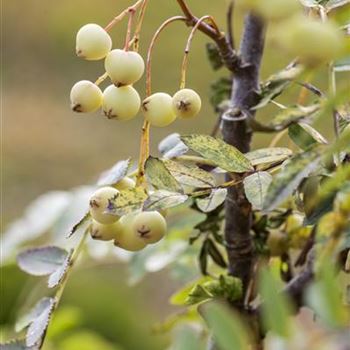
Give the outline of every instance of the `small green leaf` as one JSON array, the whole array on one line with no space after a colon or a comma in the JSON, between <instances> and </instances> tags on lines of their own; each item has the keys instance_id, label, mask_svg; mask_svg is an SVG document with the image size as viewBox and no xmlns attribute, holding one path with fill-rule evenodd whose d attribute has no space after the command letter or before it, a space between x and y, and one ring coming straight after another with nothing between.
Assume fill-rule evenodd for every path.
<instances>
[{"instance_id":1,"label":"small green leaf","mask_svg":"<svg viewBox=\"0 0 350 350\"><path fill-rule=\"evenodd\" d=\"M246 153L245 155L251 162L253 166L256 166L262 164L266 164L280 162L288 158L292 155L292 151L291 150L287 148L277 147L271 147L269 148L265 148L259 149Z\"/></svg>"},{"instance_id":2,"label":"small green leaf","mask_svg":"<svg viewBox=\"0 0 350 350\"><path fill-rule=\"evenodd\" d=\"M304 178L308 176L313 171L317 169L321 160L321 151L318 149L314 149L307 152L301 153L291 158L274 178L269 187L264 201L263 210L266 212L274 209L288 198L296 189Z\"/></svg>"},{"instance_id":3,"label":"small green leaf","mask_svg":"<svg viewBox=\"0 0 350 350\"><path fill-rule=\"evenodd\" d=\"M280 287L278 281L268 269L263 269L260 276L260 280L259 287L262 299L262 312L263 322L266 330L269 330L282 337L288 337L290 330L290 306L287 301L284 294L280 293Z\"/></svg>"},{"instance_id":4,"label":"small green leaf","mask_svg":"<svg viewBox=\"0 0 350 350\"><path fill-rule=\"evenodd\" d=\"M247 198L252 205L254 209L261 210L263 207L264 200L267 193L267 190L273 179L271 175L267 172L257 172L245 178L243 182L244 186L245 193Z\"/></svg>"},{"instance_id":5,"label":"small green leaf","mask_svg":"<svg viewBox=\"0 0 350 350\"><path fill-rule=\"evenodd\" d=\"M133 212L141 208L143 204L147 197L145 190L141 187L132 188L120 191L118 196L114 199L109 201L109 203L106 212L109 214L120 216L128 214Z\"/></svg>"},{"instance_id":6,"label":"small green leaf","mask_svg":"<svg viewBox=\"0 0 350 350\"><path fill-rule=\"evenodd\" d=\"M306 150L317 143L322 144L328 144L328 142L320 133L307 123L300 122L290 125L288 129L288 134L295 144L301 148L301 149Z\"/></svg>"},{"instance_id":7,"label":"small green leaf","mask_svg":"<svg viewBox=\"0 0 350 350\"><path fill-rule=\"evenodd\" d=\"M169 208L174 207L183 203L188 199L188 196L180 193L171 192L164 190L159 190L150 194L150 195L147 199L144 204L143 209L149 211Z\"/></svg>"},{"instance_id":8,"label":"small green leaf","mask_svg":"<svg viewBox=\"0 0 350 350\"><path fill-rule=\"evenodd\" d=\"M145 166L145 170L146 174L153 186L157 189L161 189L173 192L182 192L182 188L170 172L166 167L164 163L160 159L156 158L150 156L147 160Z\"/></svg>"},{"instance_id":9,"label":"small green leaf","mask_svg":"<svg viewBox=\"0 0 350 350\"><path fill-rule=\"evenodd\" d=\"M194 305L212 298L212 295L206 291L205 287L204 289L200 284L198 284L193 287L193 288L189 293L187 298L186 299L186 305Z\"/></svg>"},{"instance_id":10,"label":"small green leaf","mask_svg":"<svg viewBox=\"0 0 350 350\"><path fill-rule=\"evenodd\" d=\"M230 172L242 173L253 170L252 166L249 160L238 150L234 147L230 145L219 139L206 135L192 134L192 135L181 136L182 141L192 150L198 153L205 158L210 160L214 162L219 167Z\"/></svg>"},{"instance_id":11,"label":"small green leaf","mask_svg":"<svg viewBox=\"0 0 350 350\"><path fill-rule=\"evenodd\" d=\"M221 350L231 350L235 349L240 350L247 350L251 349L248 333L245 326L242 322L242 318L229 310L221 304L212 302L214 303L208 303L202 306L203 314L205 320L214 337L215 341Z\"/></svg>"},{"instance_id":12,"label":"small green leaf","mask_svg":"<svg viewBox=\"0 0 350 350\"><path fill-rule=\"evenodd\" d=\"M223 65L223 64L221 56L218 48L216 44L212 43L207 43L206 46L207 57L208 57L210 63L213 70L217 70L224 66Z\"/></svg>"},{"instance_id":13,"label":"small green leaf","mask_svg":"<svg viewBox=\"0 0 350 350\"><path fill-rule=\"evenodd\" d=\"M209 248L207 240L205 240L202 245L199 255L199 263L201 272L203 275L207 275L208 254L208 250Z\"/></svg>"},{"instance_id":14,"label":"small green leaf","mask_svg":"<svg viewBox=\"0 0 350 350\"><path fill-rule=\"evenodd\" d=\"M219 188L217 189L213 189L210 193L210 195L204 198L200 198L196 199L196 203L199 209L203 212L210 212L214 210L218 207L225 201L227 194L227 189L223 188Z\"/></svg>"},{"instance_id":15,"label":"small green leaf","mask_svg":"<svg viewBox=\"0 0 350 350\"><path fill-rule=\"evenodd\" d=\"M34 346L42 343L44 337L53 311L56 303L55 299L51 298L45 298L46 302L45 303L45 307L40 310L41 312L37 314L35 318L32 321L27 331L26 336L26 345L30 347L30 346ZM38 302L41 303L41 301Z\"/></svg>"},{"instance_id":16,"label":"small green leaf","mask_svg":"<svg viewBox=\"0 0 350 350\"><path fill-rule=\"evenodd\" d=\"M220 77L220 78L214 81L210 86L210 102L212 106L216 109L223 103L230 98L232 87L232 79L225 77Z\"/></svg>"},{"instance_id":17,"label":"small green leaf","mask_svg":"<svg viewBox=\"0 0 350 350\"><path fill-rule=\"evenodd\" d=\"M127 160L118 161L112 168L102 173L98 180L97 185L100 186L109 186L117 183L125 177L131 165L131 159L127 159Z\"/></svg>"},{"instance_id":18,"label":"small green leaf","mask_svg":"<svg viewBox=\"0 0 350 350\"><path fill-rule=\"evenodd\" d=\"M211 239L207 239L208 249L208 253L215 263L219 266L225 268L227 267L227 264L223 257L221 253L215 244Z\"/></svg>"},{"instance_id":19,"label":"small green leaf","mask_svg":"<svg viewBox=\"0 0 350 350\"><path fill-rule=\"evenodd\" d=\"M53 246L47 246L38 248L30 249L20 253L17 257L17 262L19 267L24 271L32 275L37 276L41 276L48 275L54 272L61 267L65 260L68 254L67 251L61 248Z\"/></svg>"},{"instance_id":20,"label":"small green leaf","mask_svg":"<svg viewBox=\"0 0 350 350\"><path fill-rule=\"evenodd\" d=\"M184 185L203 188L211 187L215 186L215 181L212 175L206 171L203 170L196 166L188 166L175 161L167 160L163 160L166 167L179 183Z\"/></svg>"}]
</instances>

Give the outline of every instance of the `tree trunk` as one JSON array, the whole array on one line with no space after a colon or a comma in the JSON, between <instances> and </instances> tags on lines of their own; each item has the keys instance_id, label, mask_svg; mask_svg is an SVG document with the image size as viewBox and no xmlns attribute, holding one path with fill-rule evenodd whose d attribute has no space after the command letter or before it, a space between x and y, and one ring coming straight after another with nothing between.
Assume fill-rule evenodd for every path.
<instances>
[{"instance_id":1,"label":"tree trunk","mask_svg":"<svg viewBox=\"0 0 350 350\"><path fill-rule=\"evenodd\" d=\"M240 68L234 75L233 80L231 103L232 110L237 111L236 117L228 118L223 118L223 124L222 131L224 140L228 143L234 146L244 153L250 151L250 146L252 134L248 124L247 119L241 120L243 116L251 119L254 115L254 111L250 110L256 103L256 92L259 86L259 74L260 66L264 45L264 37L265 31L264 24L260 18L252 14L248 14L245 19L243 35L240 48L240 54L244 67ZM225 205L226 218L225 231L225 237L229 262L229 273L241 279L243 283L244 295L250 280L251 273L254 262L254 248L252 239L250 232L252 221L252 211L250 203L245 196L243 184L228 188L228 194Z\"/></svg>"}]
</instances>

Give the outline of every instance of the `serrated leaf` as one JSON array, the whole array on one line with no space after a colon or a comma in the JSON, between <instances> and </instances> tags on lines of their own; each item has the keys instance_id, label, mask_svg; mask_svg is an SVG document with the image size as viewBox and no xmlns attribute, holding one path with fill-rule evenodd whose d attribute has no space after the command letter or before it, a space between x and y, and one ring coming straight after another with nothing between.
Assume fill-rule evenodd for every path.
<instances>
[{"instance_id":1,"label":"serrated leaf","mask_svg":"<svg viewBox=\"0 0 350 350\"><path fill-rule=\"evenodd\" d=\"M320 149L315 149L307 152L301 153L291 158L274 178L269 187L264 202L263 209L265 212L273 210L280 204L284 202L296 189L304 178L317 168L321 160Z\"/></svg>"},{"instance_id":2,"label":"serrated leaf","mask_svg":"<svg viewBox=\"0 0 350 350\"><path fill-rule=\"evenodd\" d=\"M207 239L208 245L208 253L213 260L217 265L221 267L226 268L227 266L226 262L221 253L215 244L211 239Z\"/></svg>"},{"instance_id":3,"label":"serrated leaf","mask_svg":"<svg viewBox=\"0 0 350 350\"><path fill-rule=\"evenodd\" d=\"M216 44L212 43L207 43L206 46L206 50L208 59L213 70L217 70L221 68L224 64L218 48Z\"/></svg>"},{"instance_id":4,"label":"serrated leaf","mask_svg":"<svg viewBox=\"0 0 350 350\"><path fill-rule=\"evenodd\" d=\"M282 337L288 337L290 330L290 307L284 295L278 289L278 282L271 272L267 269L263 269L261 273L260 278L259 289L261 294L262 300L262 312L263 322L266 330L269 330Z\"/></svg>"},{"instance_id":5,"label":"serrated leaf","mask_svg":"<svg viewBox=\"0 0 350 350\"><path fill-rule=\"evenodd\" d=\"M100 186L107 186L112 185L117 183L125 177L131 165L131 159L129 158L130 159L119 161L113 166L113 167L106 171L101 174L98 180L97 185Z\"/></svg>"},{"instance_id":6,"label":"serrated leaf","mask_svg":"<svg viewBox=\"0 0 350 350\"><path fill-rule=\"evenodd\" d=\"M120 216L128 214L133 212L141 208L144 202L147 198L147 195L145 191L142 187L136 187L134 188L126 189L119 192L118 196L114 199L110 200L106 210L106 213L113 215Z\"/></svg>"},{"instance_id":7,"label":"serrated leaf","mask_svg":"<svg viewBox=\"0 0 350 350\"><path fill-rule=\"evenodd\" d=\"M245 193L247 198L252 205L254 209L261 210L263 207L265 197L269 186L272 180L272 176L267 172L260 171L262 172L257 172L245 178L243 182L244 186Z\"/></svg>"},{"instance_id":8,"label":"serrated leaf","mask_svg":"<svg viewBox=\"0 0 350 350\"><path fill-rule=\"evenodd\" d=\"M181 204L185 202L188 198L188 196L180 193L177 193L164 190L159 190L150 194L150 195L145 202L143 208L143 210L149 211L170 208Z\"/></svg>"},{"instance_id":9,"label":"serrated leaf","mask_svg":"<svg viewBox=\"0 0 350 350\"><path fill-rule=\"evenodd\" d=\"M259 95L259 103L252 109L259 109L265 106L272 100L279 95L289 86L291 81L297 77L301 72L302 68L299 64L295 66L289 67L283 70L268 78L266 82L261 85Z\"/></svg>"},{"instance_id":10,"label":"serrated leaf","mask_svg":"<svg viewBox=\"0 0 350 350\"><path fill-rule=\"evenodd\" d=\"M212 161L218 166L223 169L232 172L241 173L253 170L252 166L250 162L239 150L232 146L219 139L207 135L193 134L189 135L181 136L182 141L192 150L198 153L203 157Z\"/></svg>"},{"instance_id":11,"label":"serrated leaf","mask_svg":"<svg viewBox=\"0 0 350 350\"><path fill-rule=\"evenodd\" d=\"M214 210L224 202L226 198L227 194L227 189L223 188L216 188L218 189L213 189L210 193L210 195L204 198L200 198L196 199L196 203L199 209L203 212L210 212Z\"/></svg>"},{"instance_id":12,"label":"serrated leaf","mask_svg":"<svg viewBox=\"0 0 350 350\"><path fill-rule=\"evenodd\" d=\"M300 122L290 125L288 129L288 134L295 144L299 146L301 149L306 150L317 143L322 144L328 144L328 142L320 133L307 123Z\"/></svg>"},{"instance_id":13,"label":"serrated leaf","mask_svg":"<svg viewBox=\"0 0 350 350\"><path fill-rule=\"evenodd\" d=\"M66 275L66 273L71 263L71 261L72 255L74 250L72 249L66 257L64 261L60 267L49 276L48 283L48 287L50 288L54 288L60 284L64 279Z\"/></svg>"},{"instance_id":14,"label":"serrated leaf","mask_svg":"<svg viewBox=\"0 0 350 350\"><path fill-rule=\"evenodd\" d=\"M277 131L284 129L293 123L305 118L310 117L314 115L318 112L320 108L319 104L315 103L315 104L308 106L303 106L299 105L292 107L286 109L277 114L267 126Z\"/></svg>"},{"instance_id":15,"label":"serrated leaf","mask_svg":"<svg viewBox=\"0 0 350 350\"><path fill-rule=\"evenodd\" d=\"M202 308L202 313L206 322L208 325L209 329L213 334L215 341L221 350L231 350L236 349L243 350L247 350L251 348L248 333L244 324L243 323L243 319L219 303L207 303Z\"/></svg>"},{"instance_id":16,"label":"serrated leaf","mask_svg":"<svg viewBox=\"0 0 350 350\"><path fill-rule=\"evenodd\" d=\"M161 189L173 192L182 192L182 188L174 177L166 167L163 161L159 159L150 156L147 160L145 164L145 172L150 181L155 188L161 190Z\"/></svg>"},{"instance_id":17,"label":"serrated leaf","mask_svg":"<svg viewBox=\"0 0 350 350\"><path fill-rule=\"evenodd\" d=\"M15 327L16 332L19 332L30 325L34 320L42 314L42 312L46 310L51 304L52 299L48 297L44 297L36 303L34 307L21 317L20 317L18 321L16 322Z\"/></svg>"},{"instance_id":18,"label":"serrated leaf","mask_svg":"<svg viewBox=\"0 0 350 350\"><path fill-rule=\"evenodd\" d=\"M212 298L212 296L204 287L199 284L198 284L193 287L193 288L189 293L187 298L186 299L186 305L194 305Z\"/></svg>"},{"instance_id":19,"label":"serrated leaf","mask_svg":"<svg viewBox=\"0 0 350 350\"><path fill-rule=\"evenodd\" d=\"M56 303L55 299L51 298L46 298L48 299L46 307L42 310L40 314L36 317L30 325L27 331L26 338L26 346L34 346L37 344L41 344L45 335L50 319Z\"/></svg>"},{"instance_id":20,"label":"serrated leaf","mask_svg":"<svg viewBox=\"0 0 350 350\"><path fill-rule=\"evenodd\" d=\"M167 160L163 160L166 167L179 183L185 185L195 187L199 187L203 188L215 186L215 181L212 175L208 172L203 170L196 166L188 166L175 161Z\"/></svg>"},{"instance_id":21,"label":"serrated leaf","mask_svg":"<svg viewBox=\"0 0 350 350\"><path fill-rule=\"evenodd\" d=\"M79 229L86 223L91 219L90 213L89 212L85 214L82 219L73 226L71 230L67 236L67 238L69 238Z\"/></svg>"},{"instance_id":22,"label":"serrated leaf","mask_svg":"<svg viewBox=\"0 0 350 350\"><path fill-rule=\"evenodd\" d=\"M32 275L37 276L41 276L48 275L54 272L61 267L65 260L68 254L67 251L61 248L53 246L49 246L47 247L43 247L31 249L21 252L17 257L17 262L20 268L24 271Z\"/></svg>"},{"instance_id":23,"label":"serrated leaf","mask_svg":"<svg viewBox=\"0 0 350 350\"><path fill-rule=\"evenodd\" d=\"M269 148L265 148L259 149L249 152L245 154L246 158L248 158L253 166L256 166L262 164L266 164L271 163L280 162L288 158L292 155L292 151L291 150L287 148L277 147L271 147Z\"/></svg>"},{"instance_id":24,"label":"serrated leaf","mask_svg":"<svg viewBox=\"0 0 350 350\"><path fill-rule=\"evenodd\" d=\"M13 340L5 343L1 343L0 345L0 349L3 350L39 350L39 347L27 347L25 343L25 340Z\"/></svg>"}]
</instances>

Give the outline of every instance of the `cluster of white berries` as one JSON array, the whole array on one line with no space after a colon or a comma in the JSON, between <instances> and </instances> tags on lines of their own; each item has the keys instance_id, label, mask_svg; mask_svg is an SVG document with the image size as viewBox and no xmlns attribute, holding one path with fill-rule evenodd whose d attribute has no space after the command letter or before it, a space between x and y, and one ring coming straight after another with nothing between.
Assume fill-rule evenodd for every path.
<instances>
[{"instance_id":1,"label":"cluster of white berries","mask_svg":"<svg viewBox=\"0 0 350 350\"><path fill-rule=\"evenodd\" d=\"M144 59L136 52L118 49L112 49L112 42L111 38L104 28L96 24L87 24L78 31L76 38L76 52L78 56L88 60L96 60L105 59L105 71L113 83L102 92L99 86L88 80L79 81L73 87L70 94L71 106L74 111L86 113L95 111L100 108L109 119L124 120L129 120L135 117L141 108L145 118L152 126L163 127L172 123L177 117L186 119L191 118L199 113L201 106L200 96L192 89L181 89L172 97L165 93L155 93L145 99L142 103L139 94L132 85L142 77L145 69Z\"/></svg>"},{"instance_id":2,"label":"cluster of white berries","mask_svg":"<svg viewBox=\"0 0 350 350\"><path fill-rule=\"evenodd\" d=\"M92 225L90 231L92 238L105 241L114 240L114 244L119 247L129 251L138 251L142 249L148 244L152 244L157 242L163 238L167 230L167 225L163 215L156 211L147 211L129 214L119 217L108 213L107 210L112 201L119 195L119 191L134 187L136 183L131 179L127 177L118 182L114 187L110 186L103 187L97 190L92 196L90 200L90 214L92 218Z\"/></svg>"}]
</instances>

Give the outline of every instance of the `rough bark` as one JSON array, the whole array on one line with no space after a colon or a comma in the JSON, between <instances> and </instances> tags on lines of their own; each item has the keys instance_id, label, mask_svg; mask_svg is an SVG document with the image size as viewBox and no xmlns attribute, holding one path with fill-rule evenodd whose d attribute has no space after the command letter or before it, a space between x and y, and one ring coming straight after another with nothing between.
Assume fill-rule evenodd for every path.
<instances>
[{"instance_id":1,"label":"rough bark","mask_svg":"<svg viewBox=\"0 0 350 350\"><path fill-rule=\"evenodd\" d=\"M264 24L260 18L252 14L248 14L245 19L243 36L241 41L240 52L240 56L245 66L234 73L231 101L231 110L235 112L236 117L224 118L222 128L223 137L226 142L234 146L244 153L250 151L251 136L252 134L246 119L242 120L244 116L250 118L254 116L254 111L250 110L256 103L256 91L258 90L260 65L264 46L264 37L265 31ZM251 206L245 196L243 185L240 185L229 188L225 208L226 212L225 237L227 244L227 250L229 262L229 272L242 280L245 291L249 282L254 261L254 249L250 232L252 221L252 211Z\"/></svg>"}]
</instances>

